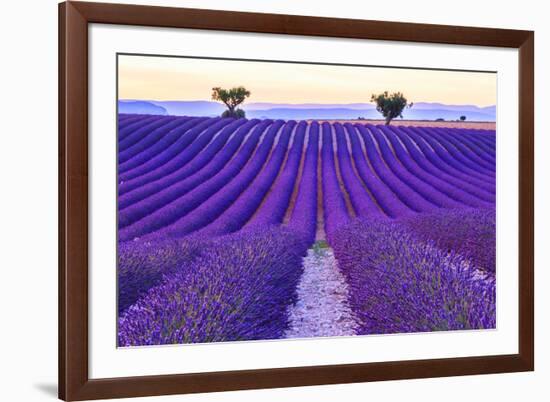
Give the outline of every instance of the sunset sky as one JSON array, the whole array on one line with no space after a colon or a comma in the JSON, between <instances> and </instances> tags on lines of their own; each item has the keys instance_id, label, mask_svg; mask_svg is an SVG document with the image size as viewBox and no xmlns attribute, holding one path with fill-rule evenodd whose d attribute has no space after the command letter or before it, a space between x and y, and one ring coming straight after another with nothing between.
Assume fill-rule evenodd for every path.
<instances>
[{"instance_id":1,"label":"sunset sky","mask_svg":"<svg viewBox=\"0 0 550 402\"><path fill-rule=\"evenodd\" d=\"M212 88L218 86L225 87L244 86L253 93L247 102L298 103L327 103L338 104L370 102L371 94L386 90L403 92L410 102L438 102L448 104L463 104L487 106L496 104L497 75L493 73L484 73L367 67L334 66L287 63L220 60L120 55L118 60L119 74L119 99L164 100L210 100Z\"/></svg>"}]
</instances>

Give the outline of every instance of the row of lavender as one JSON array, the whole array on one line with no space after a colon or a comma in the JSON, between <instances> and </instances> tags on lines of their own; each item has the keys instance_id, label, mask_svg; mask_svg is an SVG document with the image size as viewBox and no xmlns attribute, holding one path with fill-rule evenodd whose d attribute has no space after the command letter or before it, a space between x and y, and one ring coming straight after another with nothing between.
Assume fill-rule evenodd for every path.
<instances>
[{"instance_id":1,"label":"row of lavender","mask_svg":"<svg viewBox=\"0 0 550 402\"><path fill-rule=\"evenodd\" d=\"M285 167L286 153L299 153L306 136L309 143L321 133L322 144L323 186L328 185L323 178L331 175L337 164L343 185L353 204L353 210L348 210L353 216L380 215L396 218L419 212L428 212L435 208L492 207L495 199L495 175L494 134L476 135L468 130L456 130L376 127L368 125L304 123L272 121L190 118L169 117L126 118L121 121L119 148L119 239L125 241L156 234L185 235L213 224L209 232L226 233L240 229L254 215L261 202L246 203L245 215L231 224L216 223L241 193L250 187L263 189L262 194L269 193L275 178ZM286 171L298 170L300 163L297 156ZM336 148L338 163L331 161ZM238 211L235 206L230 212Z\"/></svg>"},{"instance_id":2,"label":"row of lavender","mask_svg":"<svg viewBox=\"0 0 550 402\"><path fill-rule=\"evenodd\" d=\"M385 323L375 326L377 310L381 317L391 317L371 303L378 297L380 305L388 306L387 300L403 295L384 292L384 284L393 290L391 281L382 282L383 275L370 277L365 253L388 254L374 245L388 244L383 238L398 224L404 234L414 233L414 241L395 243L427 254L441 253L440 259L428 260L425 281L432 280L433 268L440 267L449 283L485 284L477 293L461 293L440 306L464 305L466 294L489 303L467 303L475 314L465 320L463 311L436 319L437 323L413 325L411 320L397 331L491 327L494 322L494 280L464 277L478 271L464 268L471 263L484 272L494 272L494 181L495 175L494 132L383 127L320 123L143 116L121 116L119 124L119 300L121 345L128 345L278 338L287 326L285 308L295 300L295 287L301 272L300 259L314 240L317 228L318 188L321 192L325 231L351 287L352 306L362 321L361 333L394 332L395 328ZM382 238L370 248L360 242L354 246L347 240L360 239L369 227ZM457 232L445 230L452 221L467 229ZM397 274L401 266L394 260L387 270ZM486 235L472 246L462 240L480 239L476 230ZM448 257L450 252L459 252L465 262ZM426 295L422 282L417 278L417 293ZM381 292L374 295L369 293L374 280ZM424 295L419 300L421 310L427 308ZM404 322L396 311L395 320ZM405 274L400 281L412 279ZM252 293L243 292L243 285Z\"/></svg>"}]
</instances>

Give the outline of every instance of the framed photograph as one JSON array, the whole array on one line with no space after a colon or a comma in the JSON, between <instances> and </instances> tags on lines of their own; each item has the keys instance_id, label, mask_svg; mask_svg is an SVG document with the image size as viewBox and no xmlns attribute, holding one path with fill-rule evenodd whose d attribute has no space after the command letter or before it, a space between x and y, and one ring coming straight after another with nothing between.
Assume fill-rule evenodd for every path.
<instances>
[{"instance_id":1,"label":"framed photograph","mask_svg":"<svg viewBox=\"0 0 550 402\"><path fill-rule=\"evenodd\" d=\"M59 5L59 293L59 396L64 401L525 371L534 370L533 260L534 32L526 31L128 5L66 2Z\"/></svg>"}]
</instances>

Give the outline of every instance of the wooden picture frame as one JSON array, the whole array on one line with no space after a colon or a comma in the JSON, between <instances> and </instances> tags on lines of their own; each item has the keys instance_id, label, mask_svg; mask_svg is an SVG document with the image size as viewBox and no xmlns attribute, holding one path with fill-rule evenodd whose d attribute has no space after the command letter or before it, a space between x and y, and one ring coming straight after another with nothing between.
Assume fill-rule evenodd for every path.
<instances>
[{"instance_id":1,"label":"wooden picture frame","mask_svg":"<svg viewBox=\"0 0 550 402\"><path fill-rule=\"evenodd\" d=\"M72 2L59 4L59 398L66 400L80 400L283 387L510 372L532 371L534 367L534 95L534 32L527 31L328 18L129 5ZM88 256L88 26L92 23L234 31L347 38L519 48L519 100L519 245L519 354L506 355L286 368L206 373L99 379L90 379L88 372Z\"/></svg>"}]
</instances>

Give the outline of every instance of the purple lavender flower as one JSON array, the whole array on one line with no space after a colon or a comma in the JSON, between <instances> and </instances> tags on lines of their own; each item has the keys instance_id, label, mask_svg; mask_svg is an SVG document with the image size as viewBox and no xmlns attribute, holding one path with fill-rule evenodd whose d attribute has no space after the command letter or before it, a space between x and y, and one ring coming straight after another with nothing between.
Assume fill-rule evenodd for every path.
<instances>
[{"instance_id":1,"label":"purple lavender flower","mask_svg":"<svg viewBox=\"0 0 550 402\"><path fill-rule=\"evenodd\" d=\"M174 274L167 276L160 285L150 289L147 294L127 309L119 319L118 336L119 346L126 346L237 341L280 338L288 326L287 307L296 300L296 287L302 271L301 256L307 246L304 241L287 230L273 227L259 230L245 230L215 239L202 255L193 262L179 267Z\"/></svg>"},{"instance_id":2,"label":"purple lavender flower","mask_svg":"<svg viewBox=\"0 0 550 402\"><path fill-rule=\"evenodd\" d=\"M223 127L231 122L233 119L216 119L207 119L204 125L200 124L181 137L181 141L176 148L184 148L176 154L167 155L159 160L154 162L151 166L141 165L148 169L153 166L152 170L146 171L131 180L119 182L119 195L122 195L145 184L159 179L179 169L194 158L211 140L215 134ZM155 165L160 161L160 166Z\"/></svg>"},{"instance_id":3,"label":"purple lavender flower","mask_svg":"<svg viewBox=\"0 0 550 402\"><path fill-rule=\"evenodd\" d=\"M427 214L421 214L402 221L404 226L409 229L413 236L422 241L431 241L439 248L447 252L455 252L470 260L476 268L494 274L496 269L496 220L494 208L478 209L448 210L434 212Z\"/></svg>"},{"instance_id":4,"label":"purple lavender flower","mask_svg":"<svg viewBox=\"0 0 550 402\"><path fill-rule=\"evenodd\" d=\"M120 243L118 247L118 263L117 267L118 285L118 309L119 313L123 312L127 307L134 303L152 287L160 283L165 275L173 273L180 267L188 264L196 258L208 243L208 239L189 238L182 239L165 239L153 242L141 241Z\"/></svg>"},{"instance_id":5,"label":"purple lavender flower","mask_svg":"<svg viewBox=\"0 0 550 402\"><path fill-rule=\"evenodd\" d=\"M495 327L495 132L490 130L438 129L419 127L389 127L355 124L258 120L135 115L119 115L119 259L118 264L119 346L271 339L281 338L288 326L287 309L296 299L296 289L302 270L302 258L316 238L318 209L322 205L326 237L349 284L350 304L359 321L359 334L414 332Z\"/></svg>"},{"instance_id":6,"label":"purple lavender flower","mask_svg":"<svg viewBox=\"0 0 550 402\"><path fill-rule=\"evenodd\" d=\"M298 192L287 227L295 233L299 234L305 240L306 244L311 245L315 239L317 224L317 205L318 195L317 193L319 140L319 124L313 121L310 126L308 137L308 144L304 161L304 165L298 188Z\"/></svg>"},{"instance_id":7,"label":"purple lavender flower","mask_svg":"<svg viewBox=\"0 0 550 402\"><path fill-rule=\"evenodd\" d=\"M360 321L359 334L395 333L494 328L496 323L495 282L489 278L479 278L462 256L453 252L448 253L440 250L432 242L420 242L396 221L370 219L366 221L356 220L350 225L340 228L334 236L332 244L340 268L346 277L350 288L350 304Z\"/></svg>"}]
</instances>

